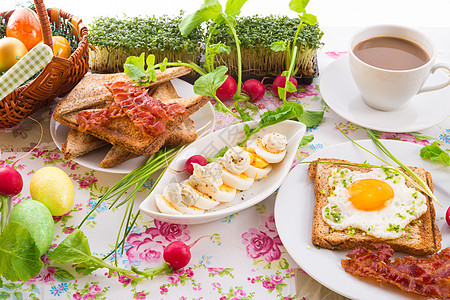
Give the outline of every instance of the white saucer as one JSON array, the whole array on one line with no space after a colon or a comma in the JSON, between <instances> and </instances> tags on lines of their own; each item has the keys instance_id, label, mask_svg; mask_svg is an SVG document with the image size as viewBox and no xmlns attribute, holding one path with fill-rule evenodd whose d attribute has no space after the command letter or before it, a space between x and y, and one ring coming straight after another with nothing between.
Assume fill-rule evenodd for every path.
<instances>
[{"instance_id":1,"label":"white saucer","mask_svg":"<svg viewBox=\"0 0 450 300\"><path fill-rule=\"evenodd\" d=\"M359 90L354 82L349 68L348 55L346 55L333 62L321 72L319 80L319 86L322 97L329 107L341 117L358 125L371 129L388 132L410 132L417 131L431 127L442 121L449 115L450 109L450 86L436 91L420 94L414 97L405 108L399 110L387 112L377 110L370 107L363 102ZM434 74L432 74L424 86L435 84L446 81L447 77L443 72L438 71Z\"/></svg>"}]
</instances>

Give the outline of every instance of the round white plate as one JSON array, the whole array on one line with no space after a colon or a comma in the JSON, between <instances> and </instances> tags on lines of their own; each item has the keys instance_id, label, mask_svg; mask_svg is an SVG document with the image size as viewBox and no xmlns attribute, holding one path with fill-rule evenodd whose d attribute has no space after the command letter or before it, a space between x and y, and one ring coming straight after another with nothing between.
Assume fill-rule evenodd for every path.
<instances>
[{"instance_id":1,"label":"round white plate","mask_svg":"<svg viewBox=\"0 0 450 300\"><path fill-rule=\"evenodd\" d=\"M396 287L386 284L380 285L374 280L363 279L346 273L341 266L341 259L344 259L348 251L343 251L323 249L318 249L311 243L312 222L315 200L313 182L308 177L308 164L299 164L291 171L282 185L278 192L275 204L275 221L279 235L287 251L302 269L321 284L342 295L354 299L414 299L414 294L405 293ZM390 140L381 140L384 145L400 160L407 165L423 167L431 173L433 180L434 192L444 208L439 208L435 203L436 215L436 223L442 234L442 248L450 247L450 228L441 217L445 216L445 212L450 204L450 168L442 164L431 162L421 159L419 154L422 146L406 142ZM344 159L354 162L362 162L366 160L370 163L381 164L376 158L356 146L351 141L326 148L308 157L304 161L312 161L318 158L335 158ZM385 157L371 140L356 141L381 157Z\"/></svg>"},{"instance_id":2,"label":"round white plate","mask_svg":"<svg viewBox=\"0 0 450 300\"><path fill-rule=\"evenodd\" d=\"M143 164L147 161L148 157L143 155L129 160L115 167L109 168L102 168L98 165L103 159L110 148L110 146L106 146L90 152L74 159L75 162L88 168L104 172L113 173L127 174ZM209 102L196 112L190 116L193 121L199 137L209 134L213 131L215 124L215 112L214 108L210 102ZM61 145L66 139L70 128L64 125L63 125L51 118L50 125L50 132L53 140L59 149L61 149ZM193 86L190 84L180 79L172 79L172 83L180 97L186 97L197 96L193 91Z\"/></svg>"},{"instance_id":3,"label":"round white plate","mask_svg":"<svg viewBox=\"0 0 450 300\"><path fill-rule=\"evenodd\" d=\"M376 130L388 132L410 132L422 130L435 125L442 121L449 115L450 107L450 86L433 92L423 93L415 96L405 108L399 110L387 112L377 110L370 107L363 102L359 91L353 79L349 67L348 54L334 61L320 73L319 86L321 95L328 106L340 116L347 120L364 127ZM432 74L424 86L445 82L448 78L442 71L438 71L434 74Z\"/></svg>"},{"instance_id":4,"label":"round white plate","mask_svg":"<svg viewBox=\"0 0 450 300\"><path fill-rule=\"evenodd\" d=\"M260 132L255 134L255 136L260 136L270 132L278 132L285 135L288 140L286 156L280 163L274 164L270 173L264 178L258 181L254 182L250 189L237 193L233 201L226 203L221 203L213 209L206 211L200 215L173 215L161 213L157 207L155 201L155 196L162 193L165 186L172 182L181 182L187 179L189 174L186 172L178 173L171 170L182 170L187 159L193 155L200 154L206 157L211 157L217 154L223 147L228 146L229 148L234 146L245 137L243 129L245 123L236 124L215 132L194 142L185 148L172 162L166 172L152 192L140 205L140 210L145 214L165 222L180 224L199 224L213 221L230 215L240 211L258 203L266 198L274 192L281 184L291 168L294 159L299 145L306 130L306 126L302 123L291 121L286 121L263 128ZM246 122L253 128L257 123L255 122Z\"/></svg>"}]
</instances>

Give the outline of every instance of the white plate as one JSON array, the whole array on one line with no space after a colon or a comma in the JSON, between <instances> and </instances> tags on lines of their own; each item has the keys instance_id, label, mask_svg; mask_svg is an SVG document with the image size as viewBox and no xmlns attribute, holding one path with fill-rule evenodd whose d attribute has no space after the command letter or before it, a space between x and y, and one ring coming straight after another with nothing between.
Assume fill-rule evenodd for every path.
<instances>
[{"instance_id":1,"label":"white plate","mask_svg":"<svg viewBox=\"0 0 450 300\"><path fill-rule=\"evenodd\" d=\"M278 232L285 248L302 269L319 282L334 291L344 296L354 299L414 299L414 295L403 292L396 287L386 284L382 286L374 281L356 277L345 272L340 265L341 259L349 252L316 248L311 241L313 211L315 200L313 183L308 177L308 164L299 164L291 171L285 181L279 189L275 204L275 220ZM445 220L441 219L450 203L450 168L440 164L421 159L419 154L422 146L406 142L390 140L381 140L384 145L398 158L407 165L424 167L432 175L435 194L444 208L439 208L435 203L436 215L436 223L443 235L442 248L450 247L450 230ZM349 142L326 148L308 157L305 161L312 161L318 158L337 158L344 159L354 162L362 162L366 160L370 163L381 164L378 160L363 150ZM385 157L371 140L363 140L358 142L381 157Z\"/></svg>"},{"instance_id":2,"label":"white plate","mask_svg":"<svg viewBox=\"0 0 450 300\"><path fill-rule=\"evenodd\" d=\"M297 152L298 147L307 127L302 123L291 121L285 121L280 123L264 128L254 136L261 136L269 132L278 132L285 135L288 140L286 155L282 162L273 165L272 171L267 176L267 177L253 183L252 187L248 190L243 192L238 192L234 200L227 203L222 203L213 209L208 211L200 215L184 215L180 216L160 213L155 203L155 195L161 194L163 189L168 183L175 182L180 182L188 178L188 172L178 173L170 170L182 170L187 159L193 155L200 154L206 157L211 157L218 153L224 146L233 147L245 137L243 129L245 123L236 124L213 133L203 138L196 141L183 150L171 163L168 170L163 176L158 184L152 192L141 204L139 208L144 213L156 219L167 222L181 224L201 224L219 219L235 213L258 203L266 198L270 195L280 186L290 169ZM252 129L257 123L255 122L248 122Z\"/></svg>"},{"instance_id":3,"label":"white plate","mask_svg":"<svg viewBox=\"0 0 450 300\"><path fill-rule=\"evenodd\" d=\"M104 172L113 173L127 174L143 164L147 161L148 157L143 155L129 160L115 167L109 168L101 168L99 164L109 150L111 146L106 146L90 152L74 159L75 162L88 168ZM215 124L215 113L214 108L210 102L209 102L192 115L191 118L193 120L199 136L207 135L213 131ZM66 139L70 128L64 125L63 125L51 118L50 125L50 132L53 140L59 149L61 149L61 145ZM190 84L180 79L174 79L171 81L180 97L186 97L197 96L193 91L193 86Z\"/></svg>"},{"instance_id":4,"label":"white plate","mask_svg":"<svg viewBox=\"0 0 450 300\"><path fill-rule=\"evenodd\" d=\"M349 67L348 54L334 61L320 73L319 84L320 92L325 102L340 116L358 125L371 129L388 132L410 132L417 131L431 127L442 121L448 116L450 109L450 86L433 92L423 93L415 96L405 108L399 110L387 112L376 110L370 107L363 102L359 90L354 82ZM425 86L446 81L448 77L443 72L439 71L429 77Z\"/></svg>"}]
</instances>

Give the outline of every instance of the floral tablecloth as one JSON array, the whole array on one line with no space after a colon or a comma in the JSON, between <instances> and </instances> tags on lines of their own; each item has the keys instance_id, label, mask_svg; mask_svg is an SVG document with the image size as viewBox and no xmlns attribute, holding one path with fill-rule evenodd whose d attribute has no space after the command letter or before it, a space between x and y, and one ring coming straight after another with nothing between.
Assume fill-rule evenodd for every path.
<instances>
[{"instance_id":1,"label":"floral tablecloth","mask_svg":"<svg viewBox=\"0 0 450 300\"><path fill-rule=\"evenodd\" d=\"M141 215L126 241L124 251L117 256L119 266L126 268L133 266L140 268L159 266L162 262L162 250L172 241L178 240L189 243L205 235L192 250L192 259L188 266L168 276L161 276L132 285L126 276L108 275L107 270L99 270L88 276L79 276L71 265L57 265L50 262L46 253L42 258L44 265L39 275L27 282L12 282L0 281L0 299L209 299L344 299L315 281L302 271L285 250L278 235L274 218L274 204L276 196L272 195L257 205L217 221L200 225L176 225L163 222ZM72 179L76 192L74 205L69 213L55 219L55 234L53 248L73 231L87 213L92 210L96 202L96 198L123 176L88 169L73 162L64 160L51 138L48 126L54 104L33 115L44 125L44 137L38 148L17 164L24 179L24 188L21 194L13 199L14 204L29 198L29 182L33 173L41 167L51 165L63 169ZM317 77L312 84L304 86L289 100L300 102L307 110L326 110L321 124L307 129L307 134L314 134L314 141L298 149L295 164L315 151L331 145L347 141L337 128L356 139L367 139L364 129L344 120L327 107L320 95ZM109 210L107 203L97 208L82 228L95 255L103 256L113 248L123 209ZM1 165L10 164L36 144L40 135L40 127L27 118L17 127L0 131ZM401 140L426 145L437 140L444 150L450 148L450 117L430 129L409 133L380 133L380 138ZM280 103L268 86L263 100L256 103L259 108L259 113L276 108ZM324 66L344 53L326 52L319 56L320 68ZM221 129L237 120L217 112L217 121L215 129ZM135 210L146 194L144 190L138 195ZM152 185L150 181L145 189Z\"/></svg>"}]
</instances>

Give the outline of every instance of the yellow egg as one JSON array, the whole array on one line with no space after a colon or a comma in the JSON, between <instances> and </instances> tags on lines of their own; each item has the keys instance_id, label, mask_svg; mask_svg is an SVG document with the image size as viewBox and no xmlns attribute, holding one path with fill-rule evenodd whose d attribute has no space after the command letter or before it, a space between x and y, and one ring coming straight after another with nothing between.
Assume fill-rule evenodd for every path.
<instances>
[{"instance_id":1,"label":"yellow egg","mask_svg":"<svg viewBox=\"0 0 450 300\"><path fill-rule=\"evenodd\" d=\"M24 56L28 51L25 45L19 40L15 38L11 37L5 37L0 40L0 73L6 72L8 70Z\"/></svg>"},{"instance_id":2,"label":"yellow egg","mask_svg":"<svg viewBox=\"0 0 450 300\"><path fill-rule=\"evenodd\" d=\"M237 175L232 173L225 169L223 171L222 177L224 184L225 184L238 190L244 191L250 188L254 181L254 179L244 174L241 174Z\"/></svg>"},{"instance_id":3,"label":"yellow egg","mask_svg":"<svg viewBox=\"0 0 450 300\"><path fill-rule=\"evenodd\" d=\"M251 165L250 165L248 169L244 172L245 174L246 175L257 180L261 179L267 176L270 171L272 170L272 166L270 165L265 166L267 167L262 168Z\"/></svg>"},{"instance_id":4,"label":"yellow egg","mask_svg":"<svg viewBox=\"0 0 450 300\"><path fill-rule=\"evenodd\" d=\"M30 183L30 194L33 199L42 203L48 208L53 216L60 216L69 212L74 202L74 187L72 181L64 171L56 167L49 166L39 169L32 177Z\"/></svg>"}]
</instances>

